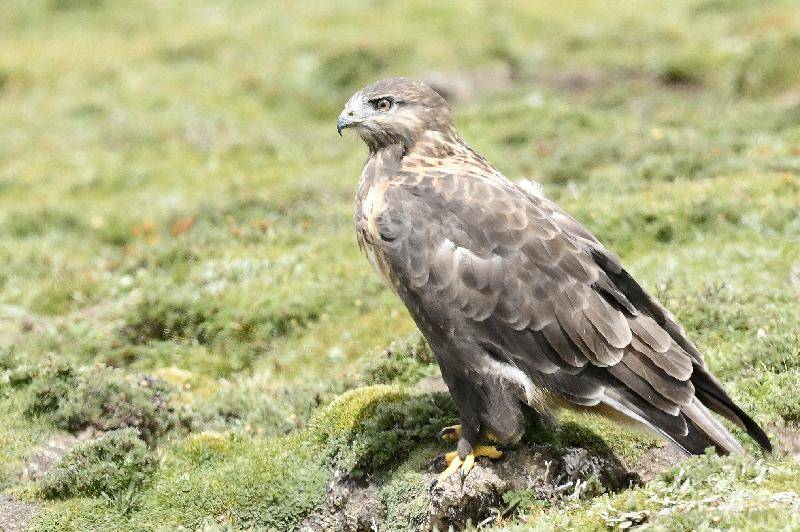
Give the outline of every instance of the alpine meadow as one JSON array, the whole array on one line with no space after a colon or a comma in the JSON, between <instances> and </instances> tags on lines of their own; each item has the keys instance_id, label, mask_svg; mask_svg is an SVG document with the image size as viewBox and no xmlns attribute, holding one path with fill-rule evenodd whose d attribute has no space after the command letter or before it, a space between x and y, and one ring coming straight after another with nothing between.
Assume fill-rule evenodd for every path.
<instances>
[{"instance_id":1,"label":"alpine meadow","mask_svg":"<svg viewBox=\"0 0 800 532\"><path fill-rule=\"evenodd\" d=\"M800 530L800 8L790 0L595 0L468 2L177 0L6 0L0 4L0 530L448 530L603 530L639 527L656 530ZM495 460L480 457L467 477L452 476L429 490L454 442L434 436L459 418L433 355L402 303L375 275L356 242L353 202L367 149L353 134L337 135L337 117L355 90L392 75L422 79L448 100L454 124L466 142L512 180L529 180L613 250L634 278L675 315L736 404L764 428L775 449L768 454L738 426L718 418L747 451L747 455L685 457L659 437L583 411L530 423L520 441Z\"/></svg>"}]
</instances>

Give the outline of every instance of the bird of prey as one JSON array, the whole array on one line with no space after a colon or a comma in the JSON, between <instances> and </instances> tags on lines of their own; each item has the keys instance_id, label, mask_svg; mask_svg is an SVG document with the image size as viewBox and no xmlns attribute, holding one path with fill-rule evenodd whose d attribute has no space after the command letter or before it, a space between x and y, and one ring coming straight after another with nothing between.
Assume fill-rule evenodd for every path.
<instances>
[{"instance_id":1,"label":"bird of prey","mask_svg":"<svg viewBox=\"0 0 800 532\"><path fill-rule=\"evenodd\" d=\"M445 455L448 466L440 480L459 470L463 479L478 456L499 457L501 453L493 444L515 444L522 435L527 412L545 416L563 406L594 410L611 418L635 421L659 433L687 454L700 454L709 446L724 454L745 452L742 446L710 412L714 411L746 430L766 451L772 448L766 433L731 398L705 365L703 357L673 316L644 290L621 265L620 259L576 220L535 189L515 184L464 142L453 125L447 102L425 83L403 77L378 81L351 96L337 120L337 129L353 128L370 149L356 194L355 221L358 243L381 278L402 300L434 352L443 377L459 413L460 424L442 431L458 442L456 451Z\"/></svg>"}]
</instances>

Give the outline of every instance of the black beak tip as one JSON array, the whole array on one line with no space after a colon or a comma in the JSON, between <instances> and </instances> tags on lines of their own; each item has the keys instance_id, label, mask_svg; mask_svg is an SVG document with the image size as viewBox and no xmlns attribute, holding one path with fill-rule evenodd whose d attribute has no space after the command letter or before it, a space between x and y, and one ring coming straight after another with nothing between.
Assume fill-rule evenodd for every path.
<instances>
[{"instance_id":1,"label":"black beak tip","mask_svg":"<svg viewBox=\"0 0 800 532\"><path fill-rule=\"evenodd\" d=\"M337 131L340 137L342 137L342 126L337 124Z\"/></svg>"}]
</instances>

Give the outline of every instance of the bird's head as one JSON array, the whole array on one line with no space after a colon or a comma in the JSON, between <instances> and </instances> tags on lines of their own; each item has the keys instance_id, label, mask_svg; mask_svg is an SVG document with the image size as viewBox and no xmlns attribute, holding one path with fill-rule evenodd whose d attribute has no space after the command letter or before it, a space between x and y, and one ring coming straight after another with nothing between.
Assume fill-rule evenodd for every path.
<instances>
[{"instance_id":1,"label":"bird's head","mask_svg":"<svg viewBox=\"0 0 800 532\"><path fill-rule=\"evenodd\" d=\"M340 135L343 129L354 128L373 153L392 145L402 145L404 150L409 150L426 131L439 131L443 133L453 130L449 106L443 97L423 82L406 78L389 78L374 83L355 93L347 102L337 121L337 129Z\"/></svg>"}]
</instances>

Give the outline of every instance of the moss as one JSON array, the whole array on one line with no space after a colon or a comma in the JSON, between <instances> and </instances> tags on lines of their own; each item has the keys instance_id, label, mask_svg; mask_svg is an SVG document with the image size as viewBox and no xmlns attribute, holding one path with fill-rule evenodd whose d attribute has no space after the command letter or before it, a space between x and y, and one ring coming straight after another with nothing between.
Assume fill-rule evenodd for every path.
<instances>
[{"instance_id":1,"label":"moss","mask_svg":"<svg viewBox=\"0 0 800 532\"><path fill-rule=\"evenodd\" d=\"M208 375L227 376L251 369L254 363L262 353L262 348L257 345L232 342L223 342L218 345L204 345L196 343L176 341L150 341L145 345L125 345L114 347L101 345L95 357L96 361L113 367L145 372L149 372L165 366L176 365L191 371Z\"/></svg>"},{"instance_id":2,"label":"moss","mask_svg":"<svg viewBox=\"0 0 800 532\"><path fill-rule=\"evenodd\" d=\"M183 526L193 528L208 520L230 524L236 527L273 527L279 530L291 529L324 500L325 489L334 467L356 477L381 471L389 465L404 462L422 442L431 442L435 430L454 419L450 399L442 396L420 396L396 386L372 386L346 392L316 414L308 427L288 435L268 439L238 434L201 433L191 435L184 441L165 448L162 463L134 507L115 517L114 525L122 529L148 528L154 514L159 516L161 526ZM413 490L413 479L423 455L417 452L412 461L383 494L388 500L399 495L401 489ZM75 507L71 501L53 505L33 521L33 529L47 529L57 513ZM103 506L86 502L81 511L86 511L84 524ZM415 501L409 501L409 510L415 508L414 521L419 519L421 496L417 493ZM107 505L105 512L117 512Z\"/></svg>"},{"instance_id":3,"label":"moss","mask_svg":"<svg viewBox=\"0 0 800 532\"><path fill-rule=\"evenodd\" d=\"M418 395L396 387L378 385L357 389L343 394L310 423L311 431L327 443L328 451L337 466L354 477L363 477L404 459L412 449L422 442L429 442L438 429L454 422L457 416L451 398L445 394L427 395Z\"/></svg>"},{"instance_id":4,"label":"moss","mask_svg":"<svg viewBox=\"0 0 800 532\"><path fill-rule=\"evenodd\" d=\"M291 436L269 440L229 435L201 434L192 436L183 443L166 447L160 468L146 489L141 492L135 505L122 511L112 503L97 498L68 500L50 505L31 521L31 530L51 530L59 522L60 516L69 516L74 529L95 528L95 520L113 530L151 530L157 528L189 527L193 529L204 523L226 523L237 528L273 528L279 530L289 530L323 500L329 471L316 447L309 444L307 434L299 433Z\"/></svg>"},{"instance_id":5,"label":"moss","mask_svg":"<svg viewBox=\"0 0 800 532\"><path fill-rule=\"evenodd\" d=\"M159 287L149 287L147 296L124 315L124 324L119 330L121 347L115 349L115 358L126 357L132 362L150 356L153 348L164 352L175 348L169 344L206 346L215 351L222 351L233 372L248 369L263 349L266 342L304 328L317 321L320 315L320 302L312 299L275 301L268 301L262 305L255 305L252 311L244 312L235 305L208 294L185 293L172 287ZM238 282L233 272L231 282Z\"/></svg>"},{"instance_id":6,"label":"moss","mask_svg":"<svg viewBox=\"0 0 800 532\"><path fill-rule=\"evenodd\" d=\"M114 495L129 489L139 490L156 462L141 439L137 431L129 428L111 431L93 441L80 444L62 457L47 473L40 482L40 492L45 497L51 499L85 496Z\"/></svg>"},{"instance_id":7,"label":"moss","mask_svg":"<svg viewBox=\"0 0 800 532\"><path fill-rule=\"evenodd\" d=\"M247 438L203 435L190 438L185 446L176 447L165 456L165 471L144 498L142 516L146 515L148 507L158 508L168 516L165 522L194 527L206 517L215 518L219 516L238 526L261 526L288 530L322 500L328 470L316 448L305 440L306 434L297 434L292 436L268 441Z\"/></svg>"},{"instance_id":8,"label":"moss","mask_svg":"<svg viewBox=\"0 0 800 532\"><path fill-rule=\"evenodd\" d=\"M281 434L304 426L311 416L313 412L336 397L337 393L353 385L346 380L330 383L321 382L301 383L290 385L273 385L270 380L259 376L254 376L221 383L210 396L199 397L191 403L193 430L232 431L254 431L266 436Z\"/></svg>"},{"instance_id":9,"label":"moss","mask_svg":"<svg viewBox=\"0 0 800 532\"><path fill-rule=\"evenodd\" d=\"M402 465L392 472L380 487L378 493L378 500L386 512L383 521L387 531L396 531L421 530L426 520L430 498L424 476L421 472L425 470L430 454L430 449L418 449Z\"/></svg>"},{"instance_id":10,"label":"moss","mask_svg":"<svg viewBox=\"0 0 800 532\"><path fill-rule=\"evenodd\" d=\"M52 430L52 425L41 419L30 419L22 414L23 405L25 401L24 394L22 390L6 387L0 384L0 425L3 429L0 433L0 491L12 487L19 482L22 464L35 452L36 447L46 440Z\"/></svg>"}]
</instances>

